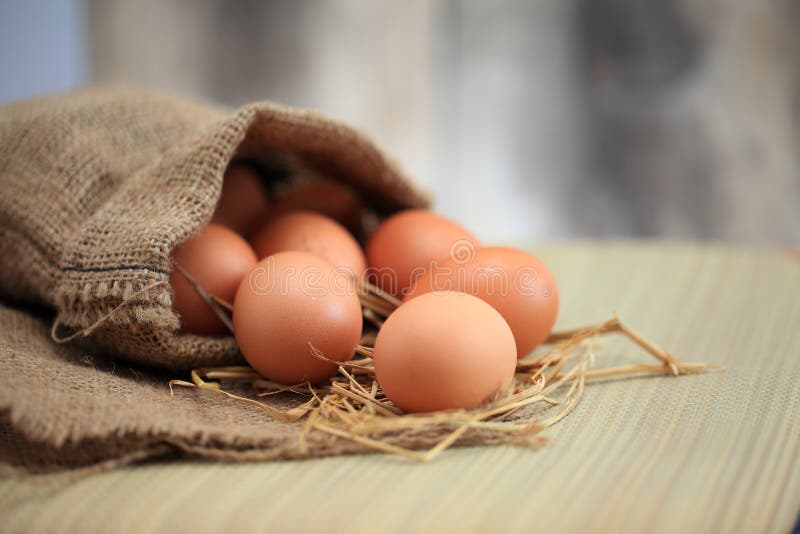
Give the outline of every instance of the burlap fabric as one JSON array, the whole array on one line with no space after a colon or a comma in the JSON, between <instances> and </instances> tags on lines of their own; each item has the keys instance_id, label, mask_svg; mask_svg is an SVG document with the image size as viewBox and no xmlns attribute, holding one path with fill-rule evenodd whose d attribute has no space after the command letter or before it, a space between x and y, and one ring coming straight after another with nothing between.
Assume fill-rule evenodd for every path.
<instances>
[{"instance_id":1,"label":"burlap fabric","mask_svg":"<svg viewBox=\"0 0 800 534\"><path fill-rule=\"evenodd\" d=\"M171 289L168 282L171 250L209 222L220 194L224 170L232 159L286 154L351 185L378 214L426 204L426 200L377 147L353 129L315 113L261 102L232 111L147 91L122 88L94 88L0 107L0 295L10 306L0 309L1 367L0 398L5 414L2 446L5 463L43 469L182 450L204 455L269 458L325 453L325 448L297 447L287 426L251 410L226 407L226 402L200 395L173 401L163 388L173 372L203 366L238 363L242 360L231 336L202 337L178 333L179 319L171 308ZM172 370L170 376L151 368Z\"/></svg>"},{"instance_id":2,"label":"burlap fabric","mask_svg":"<svg viewBox=\"0 0 800 534\"><path fill-rule=\"evenodd\" d=\"M302 433L304 422L285 422L277 420L258 408L205 391L177 388L173 395L168 385L177 373L141 367L87 352L76 346L54 343L51 338L49 322L22 310L0 305L0 410L0 473L45 472L68 468L91 467L105 469L148 458L182 456L237 461L311 458L359 452L372 452L368 447L320 432ZM387 443L414 448L431 447L453 430L453 426L443 426L439 429L419 431L408 430L383 437ZM459 441L459 445L490 444L497 438L478 431L469 431ZM270 396L260 400L274 407L284 409L300 404L303 400L293 396Z\"/></svg>"},{"instance_id":3,"label":"burlap fabric","mask_svg":"<svg viewBox=\"0 0 800 534\"><path fill-rule=\"evenodd\" d=\"M0 291L5 298L56 309L57 335L62 338L87 329L92 346L139 363L174 369L238 362L238 355L231 336L214 338L177 335L178 317L171 311L171 289L168 283L171 250L210 220L220 194L223 173L231 158L287 153L293 155L356 188L378 213L425 204L426 200L371 142L350 128L314 113L266 103L253 104L232 112L197 103L142 91L100 88L15 104L0 109Z\"/></svg>"},{"instance_id":4,"label":"burlap fabric","mask_svg":"<svg viewBox=\"0 0 800 534\"><path fill-rule=\"evenodd\" d=\"M231 459L269 459L320 455L349 451L346 442L334 444L313 433L302 447L298 440L298 425L274 420L264 412L207 392L179 390L172 396L168 387L169 379L178 375L143 369L89 353L76 347L53 343L49 335L49 323L21 310L0 306L0 375L0 405L6 410L0 428L0 461L8 468L21 468L35 472L103 463L112 466L147 457L178 454ZM270 399L273 405L284 407L287 399Z\"/></svg>"}]
</instances>

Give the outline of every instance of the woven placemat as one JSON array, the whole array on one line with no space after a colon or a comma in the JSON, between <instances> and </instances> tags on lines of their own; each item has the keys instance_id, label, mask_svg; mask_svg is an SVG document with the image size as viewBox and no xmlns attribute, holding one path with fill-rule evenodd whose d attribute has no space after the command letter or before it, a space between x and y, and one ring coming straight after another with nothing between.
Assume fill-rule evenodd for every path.
<instances>
[{"instance_id":1,"label":"woven placemat","mask_svg":"<svg viewBox=\"0 0 800 534\"><path fill-rule=\"evenodd\" d=\"M5 532L68 530L86 532L106 530L110 524L124 532L244 530L349 532L444 532L452 530L486 532L788 532L800 511L800 293L800 265L785 254L689 245L661 244L580 244L532 248L554 269L560 285L563 304L559 327L569 327L604 320L612 310L681 358L725 365L725 372L676 378L664 377L613 381L587 386L585 398L574 413L545 433L551 442L543 448L483 447L452 450L428 465L386 455L356 455L313 460L237 464L170 462L114 470L73 481L60 474L0 481L0 514ZM174 403L193 402L206 421L208 433L224 432L245 422L216 417L201 392L188 391ZM622 362L643 357L627 343L609 340L604 357ZM245 423L258 433L258 415Z\"/></svg>"}]
</instances>

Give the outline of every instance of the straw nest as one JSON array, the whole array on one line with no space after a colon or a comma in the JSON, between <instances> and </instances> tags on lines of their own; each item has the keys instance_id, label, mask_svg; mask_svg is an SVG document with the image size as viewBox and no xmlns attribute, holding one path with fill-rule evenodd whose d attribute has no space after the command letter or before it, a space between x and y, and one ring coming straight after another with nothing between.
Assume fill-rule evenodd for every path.
<instances>
[{"instance_id":1,"label":"straw nest","mask_svg":"<svg viewBox=\"0 0 800 534\"><path fill-rule=\"evenodd\" d=\"M324 384L313 385L306 383L289 386L266 380L248 366L204 368L191 371L191 381L173 379L169 385L172 393L174 386L197 388L253 405L279 420L297 423L301 446L311 432L321 432L358 443L376 451L395 454L417 461L428 462L451 446L461 444L509 444L538 446L546 442L540 433L569 415L582 400L587 382L614 377L654 375L681 375L705 372L716 368L707 364L681 362L615 317L600 324L568 331L552 333L545 342L548 350L519 360L513 384L482 406L472 410L454 410L422 414L404 414L386 397L375 377L372 345L382 321L401 303L374 286L363 284L360 295L364 317L374 327L363 337L353 360L338 363L338 373ZM619 333L654 357L652 362L619 366L599 366L603 353L598 350L601 336ZM443 436L432 447L425 450L414 450L394 444L392 438L400 433L411 433ZM230 305L209 295L184 273L211 307L230 326ZM288 395L296 397L295 407L282 410L265 402L265 396ZM315 358L328 359L309 343L309 351ZM242 385L253 393L247 396L232 392L241 390Z\"/></svg>"}]
</instances>

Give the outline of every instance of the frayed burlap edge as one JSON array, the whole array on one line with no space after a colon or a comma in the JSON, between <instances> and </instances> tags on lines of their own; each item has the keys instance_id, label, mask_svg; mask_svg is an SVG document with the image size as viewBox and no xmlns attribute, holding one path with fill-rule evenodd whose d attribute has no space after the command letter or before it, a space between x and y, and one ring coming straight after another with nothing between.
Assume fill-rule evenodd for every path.
<instances>
[{"instance_id":1,"label":"frayed burlap edge","mask_svg":"<svg viewBox=\"0 0 800 534\"><path fill-rule=\"evenodd\" d=\"M54 301L57 311L54 339L84 342L83 346L142 364L177 370L195 367L241 363L241 356L230 338L205 338L183 335L178 332L179 319L171 309L172 290L168 283L171 249L200 229L211 217L220 192L224 171L232 158L276 154L291 154L355 188L380 215L400 209L427 206L430 200L361 132L315 112L293 109L266 102L246 106L211 127L206 133L165 155L164 159L144 169L134 179L143 183L156 177L177 173L192 179L187 188L196 188L206 193L197 207L198 216L166 221L170 225L162 235L161 249L150 255L148 264L99 266L76 262L69 254L58 263L62 278L55 290ZM103 218L98 217L95 224L104 225ZM91 231L93 223L90 219L86 232Z\"/></svg>"}]
</instances>

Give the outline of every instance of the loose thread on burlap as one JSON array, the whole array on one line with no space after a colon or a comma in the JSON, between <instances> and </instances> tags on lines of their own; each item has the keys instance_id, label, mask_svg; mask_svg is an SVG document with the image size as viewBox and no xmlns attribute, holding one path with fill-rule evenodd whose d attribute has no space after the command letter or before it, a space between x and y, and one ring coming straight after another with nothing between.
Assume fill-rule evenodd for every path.
<instances>
[{"instance_id":1,"label":"loose thread on burlap","mask_svg":"<svg viewBox=\"0 0 800 534\"><path fill-rule=\"evenodd\" d=\"M206 303L225 326L232 335L234 331L233 324L229 314L233 312L233 306L224 300L208 293L196 279L176 262L175 267L181 274L193 287L202 300Z\"/></svg>"},{"instance_id":2,"label":"loose thread on burlap","mask_svg":"<svg viewBox=\"0 0 800 534\"><path fill-rule=\"evenodd\" d=\"M90 325L73 332L66 336L62 337L58 335L58 330L64 326L60 321L60 317L56 318L53 323L50 334L53 341L60 344L68 342L82 336L85 337L90 335L118 312L134 301L141 295L145 294L155 288L164 285L168 285L168 281L162 280L160 281L152 282L133 293L127 298L121 302Z\"/></svg>"},{"instance_id":3,"label":"loose thread on burlap","mask_svg":"<svg viewBox=\"0 0 800 534\"><path fill-rule=\"evenodd\" d=\"M400 300L365 280L358 279L358 295L362 308L363 318L368 321L377 329L381 328L385 319L398 307L402 304ZM198 295L220 320L233 336L234 329L231 317L233 310L232 304L208 292L192 275L175 262L174 267L190 284Z\"/></svg>"}]
</instances>

